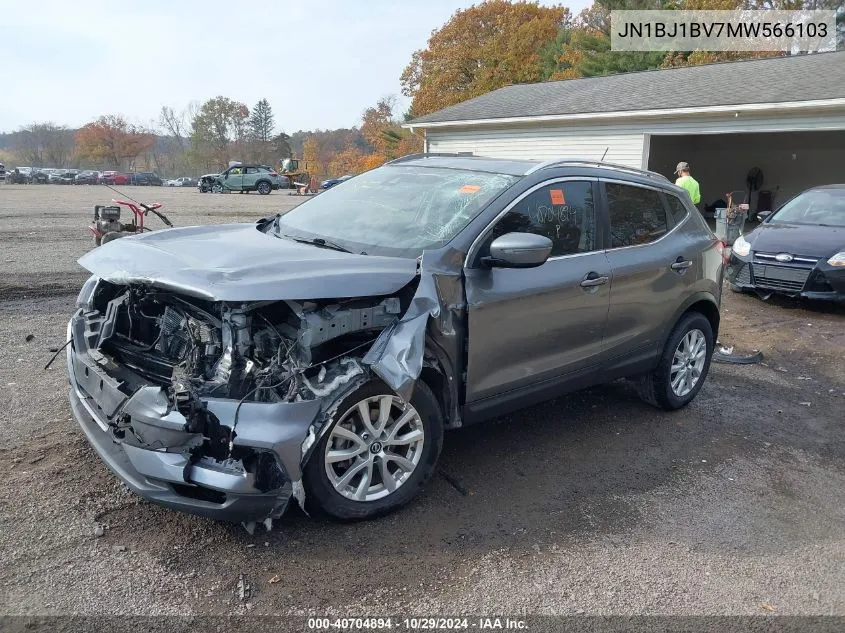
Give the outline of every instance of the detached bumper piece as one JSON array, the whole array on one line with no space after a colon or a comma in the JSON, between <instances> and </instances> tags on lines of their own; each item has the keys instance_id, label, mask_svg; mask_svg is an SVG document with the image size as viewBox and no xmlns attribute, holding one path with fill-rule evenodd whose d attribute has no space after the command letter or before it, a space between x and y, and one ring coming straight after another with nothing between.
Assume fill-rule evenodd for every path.
<instances>
[{"instance_id":1,"label":"detached bumper piece","mask_svg":"<svg viewBox=\"0 0 845 633\"><path fill-rule=\"evenodd\" d=\"M79 313L70 322L67 358L72 412L93 448L114 474L138 495L159 505L214 519L237 522L258 522L282 516L293 494L294 485L301 480L302 443L319 411L319 401L270 403L244 402L238 410L236 432L231 431L239 401L224 399L209 399L189 409L174 407L161 387L151 384L124 367L117 368L95 350L88 351L84 338L84 317Z\"/></svg>"},{"instance_id":2,"label":"detached bumper piece","mask_svg":"<svg viewBox=\"0 0 845 633\"><path fill-rule=\"evenodd\" d=\"M815 258L795 256L790 263L777 262L775 254L761 253L753 253L752 257L742 258L732 253L726 276L730 283L743 290L755 291L761 294L776 293L788 296L817 300L845 302L845 268L837 268Z\"/></svg>"}]
</instances>

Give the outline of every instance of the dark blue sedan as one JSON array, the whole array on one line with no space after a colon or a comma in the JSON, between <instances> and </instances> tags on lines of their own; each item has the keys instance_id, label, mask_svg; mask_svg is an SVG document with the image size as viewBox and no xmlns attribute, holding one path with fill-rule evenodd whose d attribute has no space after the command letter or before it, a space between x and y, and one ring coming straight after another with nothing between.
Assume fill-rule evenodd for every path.
<instances>
[{"instance_id":1,"label":"dark blue sedan","mask_svg":"<svg viewBox=\"0 0 845 633\"><path fill-rule=\"evenodd\" d=\"M349 179L353 177L350 175L344 175L342 177L324 180L320 185L321 189L328 189Z\"/></svg>"}]
</instances>

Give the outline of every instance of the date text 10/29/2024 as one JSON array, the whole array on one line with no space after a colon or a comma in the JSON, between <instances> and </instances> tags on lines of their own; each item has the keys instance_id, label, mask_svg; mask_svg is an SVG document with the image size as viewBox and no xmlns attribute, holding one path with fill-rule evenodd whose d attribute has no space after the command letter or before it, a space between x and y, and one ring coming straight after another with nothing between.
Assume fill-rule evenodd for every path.
<instances>
[{"instance_id":1,"label":"date text 10/29/2024","mask_svg":"<svg viewBox=\"0 0 845 633\"><path fill-rule=\"evenodd\" d=\"M457 618L443 617L414 617L410 618L374 617L364 617L360 618L308 618L307 625L308 630L334 630L341 631L364 630L522 630L528 630L528 625L524 620L509 618L491 617Z\"/></svg>"}]
</instances>

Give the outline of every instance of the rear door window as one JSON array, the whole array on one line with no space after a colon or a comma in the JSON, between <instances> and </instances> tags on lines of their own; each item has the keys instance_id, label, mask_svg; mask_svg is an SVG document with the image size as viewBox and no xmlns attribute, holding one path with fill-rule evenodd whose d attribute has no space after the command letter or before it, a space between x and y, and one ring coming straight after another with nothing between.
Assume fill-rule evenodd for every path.
<instances>
[{"instance_id":1,"label":"rear door window","mask_svg":"<svg viewBox=\"0 0 845 633\"><path fill-rule=\"evenodd\" d=\"M675 225L675 221L669 216L658 191L650 188L607 182L605 188L610 226L610 235L611 249L646 244L661 238Z\"/></svg>"}]
</instances>

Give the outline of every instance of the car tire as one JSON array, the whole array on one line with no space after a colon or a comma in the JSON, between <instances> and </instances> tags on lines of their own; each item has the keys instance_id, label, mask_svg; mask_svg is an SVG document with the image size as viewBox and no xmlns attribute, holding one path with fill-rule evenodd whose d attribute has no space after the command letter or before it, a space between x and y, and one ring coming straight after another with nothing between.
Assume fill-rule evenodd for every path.
<instances>
[{"instance_id":1,"label":"car tire","mask_svg":"<svg viewBox=\"0 0 845 633\"><path fill-rule=\"evenodd\" d=\"M304 483L307 509L340 521L354 521L370 519L385 515L408 503L420 490L433 473L442 447L443 433L443 416L437 400L427 385L418 380L409 408L403 411L404 403L383 381L375 379L368 382L344 399L329 422L329 428L318 443L304 469ZM359 407L365 404L377 417L371 423L373 430L378 431L378 416L386 402L390 403L388 421L383 425L384 433L378 438L366 438ZM385 450L391 429L401 438L422 434L422 438L396 445L402 456ZM329 461L339 453L357 450L357 455L345 461ZM355 500L353 487L360 491L364 485L364 500ZM391 456L400 457L412 470L403 469ZM358 469L345 485L344 478L352 469ZM385 468L392 481L391 486L385 485ZM352 444L339 450L338 444L345 442ZM351 442L347 437L358 437L358 442ZM343 436L339 434L338 428L343 428ZM396 475L403 479L397 483Z\"/></svg>"},{"instance_id":2,"label":"car tire","mask_svg":"<svg viewBox=\"0 0 845 633\"><path fill-rule=\"evenodd\" d=\"M269 182L265 181L261 181L256 184L256 189L260 195L268 195L272 190L272 186Z\"/></svg>"},{"instance_id":3,"label":"car tire","mask_svg":"<svg viewBox=\"0 0 845 633\"><path fill-rule=\"evenodd\" d=\"M694 399L702 387L708 374L714 348L714 338L711 323L701 312L689 312L684 315L676 325L667 339L657 367L653 372L639 378L637 385L640 397L648 403L658 408L669 411L683 408ZM703 349L703 357L698 356Z\"/></svg>"},{"instance_id":4,"label":"car tire","mask_svg":"<svg viewBox=\"0 0 845 633\"><path fill-rule=\"evenodd\" d=\"M223 187L222 185L218 183L214 183L211 187L211 192L214 193L222 193L223 191Z\"/></svg>"}]
</instances>

